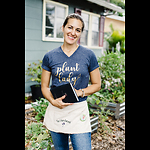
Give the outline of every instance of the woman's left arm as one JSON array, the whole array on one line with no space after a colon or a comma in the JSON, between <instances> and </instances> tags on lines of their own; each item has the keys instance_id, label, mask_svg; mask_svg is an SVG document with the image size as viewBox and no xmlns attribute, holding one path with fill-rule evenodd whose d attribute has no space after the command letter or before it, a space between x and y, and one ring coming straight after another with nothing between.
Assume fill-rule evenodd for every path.
<instances>
[{"instance_id":1,"label":"woman's left arm","mask_svg":"<svg viewBox=\"0 0 150 150\"><path fill-rule=\"evenodd\" d=\"M91 85L86 88L82 89L78 90L75 89L76 92L79 98L80 95L82 98L83 94L82 90L84 91L84 96L88 96L100 90L101 88L101 80L99 68L96 68L96 69L90 72L90 75Z\"/></svg>"}]
</instances>

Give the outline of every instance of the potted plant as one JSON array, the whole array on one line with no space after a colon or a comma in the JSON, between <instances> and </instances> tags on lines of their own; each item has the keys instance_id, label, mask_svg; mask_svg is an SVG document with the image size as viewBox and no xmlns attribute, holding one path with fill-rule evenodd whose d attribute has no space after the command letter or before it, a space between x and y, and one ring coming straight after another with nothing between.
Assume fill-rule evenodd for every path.
<instances>
[{"instance_id":1,"label":"potted plant","mask_svg":"<svg viewBox=\"0 0 150 150\"><path fill-rule=\"evenodd\" d=\"M39 100L40 98L44 98L41 90L41 80L42 68L41 66L42 62L43 61L39 60L38 59L39 63L34 63L36 62L31 63L35 66L30 65L32 64L30 63L28 63L29 68L26 70L26 75L32 76L29 80L37 82L39 84L35 84L31 86L30 85L32 94L32 99L34 100L38 99Z\"/></svg>"}]
</instances>

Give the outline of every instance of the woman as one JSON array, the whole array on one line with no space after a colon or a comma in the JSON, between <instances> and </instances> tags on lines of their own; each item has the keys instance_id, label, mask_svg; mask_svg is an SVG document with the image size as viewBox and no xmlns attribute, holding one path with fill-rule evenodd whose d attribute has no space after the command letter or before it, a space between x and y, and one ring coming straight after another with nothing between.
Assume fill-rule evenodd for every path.
<instances>
[{"instance_id":1,"label":"woman","mask_svg":"<svg viewBox=\"0 0 150 150\"><path fill-rule=\"evenodd\" d=\"M101 80L99 70L99 66L95 55L93 51L83 47L77 44L77 42L81 35L84 29L84 22L82 18L77 14L71 14L67 16L63 24L62 29L64 36L64 41L63 45L57 48L46 53L43 59L42 68L41 88L44 96L50 103L46 111L44 119L44 125L50 130L54 145L55 150L69 150L69 140L68 138L70 134L72 145L74 150L91 150L91 130L89 114L88 108L86 100L88 95L90 95L100 90L101 84ZM65 84L71 82L79 98L79 102L73 103L65 103L62 101L65 97L65 95L59 98L54 99L51 93L49 87L49 82L52 75L52 85L51 87ZM91 81L91 85L88 87L89 77Z\"/></svg>"}]
</instances>

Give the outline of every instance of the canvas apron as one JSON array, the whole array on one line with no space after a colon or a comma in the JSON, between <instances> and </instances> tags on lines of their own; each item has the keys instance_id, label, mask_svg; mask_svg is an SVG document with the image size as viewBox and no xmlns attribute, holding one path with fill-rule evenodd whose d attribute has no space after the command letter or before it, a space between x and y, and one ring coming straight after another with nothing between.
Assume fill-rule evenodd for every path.
<instances>
[{"instance_id":1,"label":"canvas apron","mask_svg":"<svg viewBox=\"0 0 150 150\"><path fill-rule=\"evenodd\" d=\"M70 105L62 109L60 109L54 106L50 103L48 107L47 108L45 115L43 124L50 130L56 132L72 134L78 133L82 133L91 132L91 127L90 123L89 112L88 108L87 101L83 101L83 102L74 103L73 105Z\"/></svg>"}]
</instances>

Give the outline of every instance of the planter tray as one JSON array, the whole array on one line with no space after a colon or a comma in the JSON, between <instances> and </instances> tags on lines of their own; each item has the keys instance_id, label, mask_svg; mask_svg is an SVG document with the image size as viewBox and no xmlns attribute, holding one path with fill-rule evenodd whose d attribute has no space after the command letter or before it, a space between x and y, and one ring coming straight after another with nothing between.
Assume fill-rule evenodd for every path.
<instances>
[{"instance_id":1,"label":"planter tray","mask_svg":"<svg viewBox=\"0 0 150 150\"><path fill-rule=\"evenodd\" d=\"M107 107L106 105L106 110L108 110L108 109L112 112L114 112L115 119L118 119L125 114L125 102L121 103L116 103L118 104L112 103L108 103ZM94 105L90 104L92 108L96 108L100 109L101 108L97 105ZM98 103L101 104L102 104L102 102Z\"/></svg>"}]
</instances>

